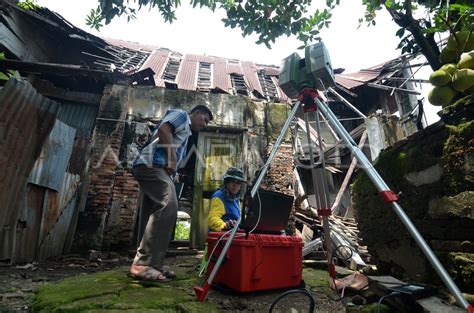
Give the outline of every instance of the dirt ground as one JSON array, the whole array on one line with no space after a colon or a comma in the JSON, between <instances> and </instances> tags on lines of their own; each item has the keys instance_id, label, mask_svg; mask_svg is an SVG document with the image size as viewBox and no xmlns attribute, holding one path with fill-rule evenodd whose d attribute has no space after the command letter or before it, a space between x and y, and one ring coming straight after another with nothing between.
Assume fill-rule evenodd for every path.
<instances>
[{"instance_id":1,"label":"dirt ground","mask_svg":"<svg viewBox=\"0 0 474 313\"><path fill-rule=\"evenodd\" d=\"M89 274L121 268L125 269L131 263L131 259L117 254L112 254L105 258L86 258L75 255L65 256L59 259L46 262L42 264L32 263L14 266L0 263L0 312L32 312L32 297L36 289L46 283L60 280L67 277L84 274ZM276 298L285 291L281 290L255 293L251 294L236 294L231 291L211 289L206 300L215 304L220 312L268 312L269 307ZM346 312L345 305L338 300L338 294L328 295L327 290L318 290L320 287L306 286L315 302L315 312ZM274 312L309 312L309 297L301 293L294 293L281 299L274 307ZM175 258L168 259L167 263L172 264Z\"/></svg>"},{"instance_id":2,"label":"dirt ground","mask_svg":"<svg viewBox=\"0 0 474 313\"><path fill-rule=\"evenodd\" d=\"M90 261L86 258L76 255L65 256L56 260L52 260L41 264L37 263L31 263L20 265L12 266L7 263L0 263L0 312L31 312L31 297L36 289L46 283L60 280L67 277L83 274L87 274L109 270L127 265L131 262L128 258L116 254L106 260L97 259Z\"/></svg>"}]
</instances>

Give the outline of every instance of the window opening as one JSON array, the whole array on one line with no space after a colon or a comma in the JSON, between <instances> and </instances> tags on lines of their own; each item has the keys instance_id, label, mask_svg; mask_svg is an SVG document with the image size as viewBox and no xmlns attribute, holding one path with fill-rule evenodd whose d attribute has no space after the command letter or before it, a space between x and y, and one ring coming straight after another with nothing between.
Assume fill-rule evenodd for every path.
<instances>
[{"instance_id":1,"label":"window opening","mask_svg":"<svg viewBox=\"0 0 474 313\"><path fill-rule=\"evenodd\" d=\"M181 61L182 60L176 57L170 57L167 64L162 76L163 80L175 82L179 69Z\"/></svg>"},{"instance_id":2,"label":"window opening","mask_svg":"<svg viewBox=\"0 0 474 313\"><path fill-rule=\"evenodd\" d=\"M264 93L264 96L271 99L277 99L278 97L277 89L273 81L269 75L265 75L262 71L258 75L259 81L261 86Z\"/></svg>"},{"instance_id":3,"label":"window opening","mask_svg":"<svg viewBox=\"0 0 474 313\"><path fill-rule=\"evenodd\" d=\"M212 82L212 65L211 63L203 62L199 62L198 74L197 83L197 89L200 90L207 90L211 88Z\"/></svg>"},{"instance_id":4,"label":"window opening","mask_svg":"<svg viewBox=\"0 0 474 313\"><path fill-rule=\"evenodd\" d=\"M248 96L249 92L246 84L243 75L235 73L231 73L230 75L233 91L233 92L236 96L238 94Z\"/></svg>"}]
</instances>

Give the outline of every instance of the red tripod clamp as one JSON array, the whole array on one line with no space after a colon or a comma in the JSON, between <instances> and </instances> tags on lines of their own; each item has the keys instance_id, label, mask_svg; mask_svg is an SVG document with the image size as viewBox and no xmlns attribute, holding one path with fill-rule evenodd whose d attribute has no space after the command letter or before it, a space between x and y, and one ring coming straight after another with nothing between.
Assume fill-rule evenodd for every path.
<instances>
[{"instance_id":1,"label":"red tripod clamp","mask_svg":"<svg viewBox=\"0 0 474 313\"><path fill-rule=\"evenodd\" d=\"M320 97L319 93L317 90L310 88L304 88L299 94L297 98L297 100L301 102L303 105L303 111L306 112L313 112L317 110L317 106L314 100L316 97Z\"/></svg>"}]
</instances>

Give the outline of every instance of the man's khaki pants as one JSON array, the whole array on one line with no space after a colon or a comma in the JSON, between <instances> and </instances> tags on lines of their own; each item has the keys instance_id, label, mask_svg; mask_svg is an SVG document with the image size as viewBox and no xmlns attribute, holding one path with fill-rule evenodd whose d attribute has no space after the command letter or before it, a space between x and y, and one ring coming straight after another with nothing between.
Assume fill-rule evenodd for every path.
<instances>
[{"instance_id":1,"label":"man's khaki pants","mask_svg":"<svg viewBox=\"0 0 474 313\"><path fill-rule=\"evenodd\" d=\"M172 233L175 226L177 217L178 203L174 183L163 168L151 167L151 168L144 165L138 165L132 169L133 174L140 186L140 190L139 205L140 211L139 215L140 219L138 232L140 243L133 263L139 265L150 266L160 268L163 264L166 255L166 251L171 240Z\"/></svg>"}]
</instances>

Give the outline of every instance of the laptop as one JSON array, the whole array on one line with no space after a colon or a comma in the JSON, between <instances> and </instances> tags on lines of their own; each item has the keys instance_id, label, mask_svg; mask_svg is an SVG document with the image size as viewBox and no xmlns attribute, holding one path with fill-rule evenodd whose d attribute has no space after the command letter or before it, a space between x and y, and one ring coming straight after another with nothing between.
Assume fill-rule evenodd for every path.
<instances>
[{"instance_id":1,"label":"laptop","mask_svg":"<svg viewBox=\"0 0 474 313\"><path fill-rule=\"evenodd\" d=\"M294 200L294 197L279 192L264 190L259 190L251 201L246 214L243 215L243 219L241 225L246 232L253 230L253 233L266 234L284 234L286 230Z\"/></svg>"}]
</instances>

